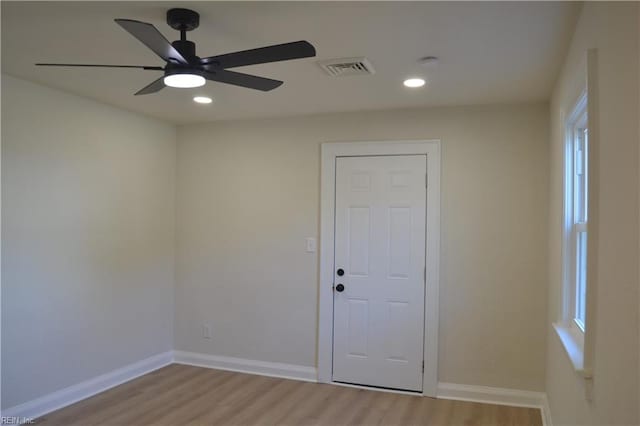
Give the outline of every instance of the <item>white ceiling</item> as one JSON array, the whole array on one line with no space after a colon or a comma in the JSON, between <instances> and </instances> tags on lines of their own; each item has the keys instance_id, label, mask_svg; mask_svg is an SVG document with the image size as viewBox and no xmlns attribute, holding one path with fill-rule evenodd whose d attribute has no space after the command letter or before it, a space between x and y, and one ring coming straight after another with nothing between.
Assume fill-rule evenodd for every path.
<instances>
[{"instance_id":1,"label":"white ceiling","mask_svg":"<svg viewBox=\"0 0 640 426\"><path fill-rule=\"evenodd\" d=\"M560 2L189 2L10 2L2 1L2 70L9 74L177 123L346 111L424 106L538 101L548 99L575 24L580 4ZM201 27L187 35L196 42L199 56L207 56L292 41L307 40L316 46L317 57L234 69L286 81L284 85L271 92L262 92L211 82L199 89L166 89L156 94L136 97L132 94L159 76L159 72L125 69L63 69L35 67L34 62L59 62L164 65L158 57L113 22L113 18L128 18L152 23L171 41L179 34L167 26L164 19L167 8L176 7L192 8L201 14ZM328 77L315 62L319 60L366 55L376 69L376 75L352 77ZM401 85L404 77L425 76L430 83L422 89L406 89ZM418 58L436 55L441 61L436 69L425 69L418 64ZM190 99L195 93L214 97L214 103L206 106L194 104Z\"/></svg>"}]
</instances>

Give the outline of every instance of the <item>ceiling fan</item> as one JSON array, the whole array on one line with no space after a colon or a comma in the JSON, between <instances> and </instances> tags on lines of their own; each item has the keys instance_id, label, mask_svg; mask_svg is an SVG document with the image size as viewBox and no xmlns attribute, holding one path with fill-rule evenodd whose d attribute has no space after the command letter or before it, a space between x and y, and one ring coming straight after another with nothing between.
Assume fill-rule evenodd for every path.
<instances>
[{"instance_id":1,"label":"ceiling fan","mask_svg":"<svg viewBox=\"0 0 640 426\"><path fill-rule=\"evenodd\" d=\"M144 70L163 71L164 75L134 94L143 95L158 92L166 86L182 88L200 87L209 80L268 92L282 85L281 81L228 70L235 67L303 58L316 56L315 48L308 41L299 41L202 58L196 56L195 43L186 39L186 33L199 27L199 13L187 9L175 8L168 10L166 18L169 26L180 32L180 39L170 43L152 24L128 19L115 19L115 22L163 59L166 63L165 67L157 66L122 65L80 64L36 63L39 66L85 67L135 68Z\"/></svg>"}]
</instances>

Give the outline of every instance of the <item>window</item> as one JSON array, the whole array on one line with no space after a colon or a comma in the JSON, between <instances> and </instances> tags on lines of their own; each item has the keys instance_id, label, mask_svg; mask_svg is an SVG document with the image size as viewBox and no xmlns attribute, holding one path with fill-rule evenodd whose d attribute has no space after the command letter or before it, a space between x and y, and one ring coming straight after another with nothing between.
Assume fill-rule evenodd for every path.
<instances>
[{"instance_id":1,"label":"window","mask_svg":"<svg viewBox=\"0 0 640 426\"><path fill-rule=\"evenodd\" d=\"M562 284L561 304L558 319L553 325L557 335L577 374L585 380L585 396L590 399L593 379L594 347L594 331L593 323L597 313L589 309L596 301L598 283L592 269L597 257L597 209L588 208L597 206L598 188L589 183L597 179L597 157L593 157L598 145L597 117L594 113L597 101L592 94L597 93L597 81L594 74L597 69L597 50L588 48L586 59L586 71L581 93L573 105L562 105L568 107L561 116L565 140L556 140L564 145L563 157L558 162L564 169L562 186L563 196L561 276Z\"/></svg>"},{"instance_id":2,"label":"window","mask_svg":"<svg viewBox=\"0 0 640 426\"><path fill-rule=\"evenodd\" d=\"M582 340L585 330L586 322L587 257L588 253L587 241L588 229L588 176L589 164L588 153L589 133L587 115L587 98L585 93L580 97L566 123L565 176L564 201L565 211L564 239L565 243L563 259L564 264L565 306L565 325L577 333Z\"/></svg>"}]
</instances>

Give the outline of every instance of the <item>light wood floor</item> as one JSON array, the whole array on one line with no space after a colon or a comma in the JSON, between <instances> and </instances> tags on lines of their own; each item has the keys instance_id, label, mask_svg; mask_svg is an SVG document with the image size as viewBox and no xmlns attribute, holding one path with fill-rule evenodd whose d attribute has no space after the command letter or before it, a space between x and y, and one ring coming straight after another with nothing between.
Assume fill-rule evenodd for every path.
<instances>
[{"instance_id":1,"label":"light wood floor","mask_svg":"<svg viewBox=\"0 0 640 426\"><path fill-rule=\"evenodd\" d=\"M329 426L344 425L497 425L538 426L542 424L539 410L428 398L266 377L173 364L85 400L42 417L36 423L40 425L239 425L325 425Z\"/></svg>"}]
</instances>

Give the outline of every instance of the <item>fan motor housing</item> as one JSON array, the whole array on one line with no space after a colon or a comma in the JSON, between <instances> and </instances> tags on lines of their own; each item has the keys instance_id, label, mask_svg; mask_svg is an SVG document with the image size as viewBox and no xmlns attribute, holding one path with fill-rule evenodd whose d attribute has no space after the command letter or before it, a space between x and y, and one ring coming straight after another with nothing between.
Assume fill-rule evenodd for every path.
<instances>
[{"instance_id":1,"label":"fan motor housing","mask_svg":"<svg viewBox=\"0 0 640 426\"><path fill-rule=\"evenodd\" d=\"M192 74L204 76L204 72L201 70L190 66L176 65L168 63L166 67L164 72L164 76L167 76L177 74Z\"/></svg>"},{"instance_id":2,"label":"fan motor housing","mask_svg":"<svg viewBox=\"0 0 640 426\"><path fill-rule=\"evenodd\" d=\"M168 9L166 17L167 23L171 28L180 31L190 31L196 29L199 25L199 21L200 17L198 13L194 11L188 9L178 8Z\"/></svg>"},{"instance_id":3,"label":"fan motor housing","mask_svg":"<svg viewBox=\"0 0 640 426\"><path fill-rule=\"evenodd\" d=\"M173 47L177 50L189 61L199 58L196 57L196 47L194 42L186 40L176 40L171 43Z\"/></svg>"}]
</instances>

